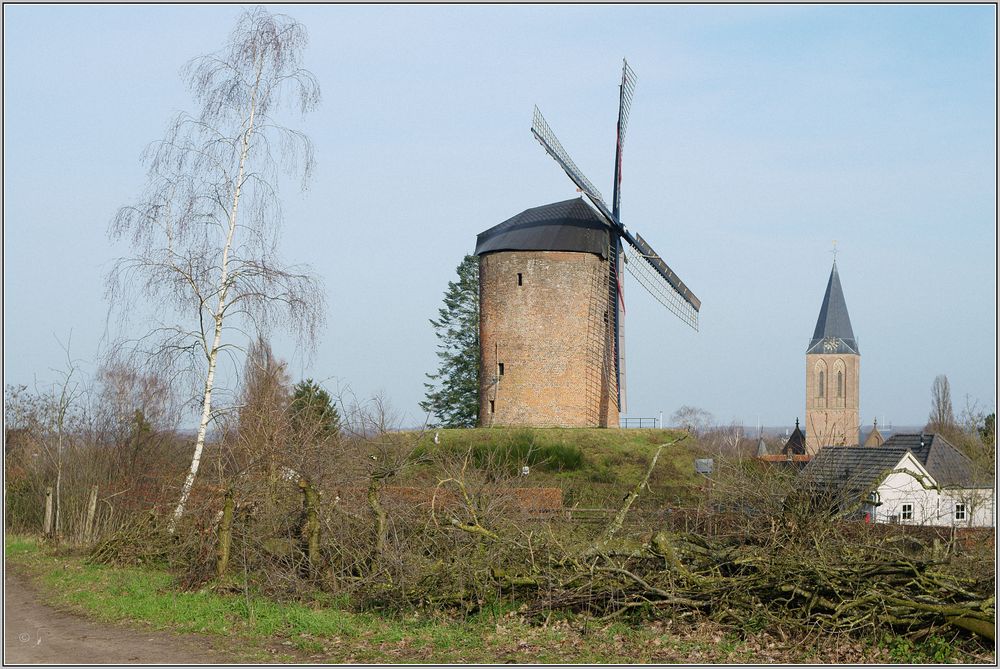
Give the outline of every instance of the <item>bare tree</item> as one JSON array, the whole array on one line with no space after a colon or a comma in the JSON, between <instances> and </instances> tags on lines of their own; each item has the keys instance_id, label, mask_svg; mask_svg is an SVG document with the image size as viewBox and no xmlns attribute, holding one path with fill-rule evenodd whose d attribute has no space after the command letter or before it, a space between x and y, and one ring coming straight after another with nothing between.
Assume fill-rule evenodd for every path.
<instances>
[{"instance_id":1,"label":"bare tree","mask_svg":"<svg viewBox=\"0 0 1000 669\"><path fill-rule=\"evenodd\" d=\"M52 433L51 456L55 463L56 473L54 503L54 517L53 534L57 539L61 536L63 509L62 485L63 481L64 457L69 438L67 424L75 405L82 395L81 383L74 378L79 373L79 362L71 357L69 342L64 346L60 343L66 356L66 367L60 370L53 370L59 377L46 396L50 429Z\"/></svg>"},{"instance_id":2,"label":"bare tree","mask_svg":"<svg viewBox=\"0 0 1000 669\"><path fill-rule=\"evenodd\" d=\"M277 476L281 453L287 449L286 437L289 432L288 409L290 380L288 376L286 363L275 357L268 342L259 338L250 347L245 361L244 380L237 422L237 438L238 450L243 460L241 471L253 468L265 472L267 480L272 486Z\"/></svg>"},{"instance_id":3,"label":"bare tree","mask_svg":"<svg viewBox=\"0 0 1000 669\"><path fill-rule=\"evenodd\" d=\"M317 278L305 267L282 267L276 249L281 210L277 194L280 174L297 176L305 188L313 163L312 147L305 134L279 125L276 115L283 102L293 102L303 114L319 104L319 87L312 74L302 68L302 54L308 40L304 27L290 18L257 7L244 13L223 50L191 61L184 71L200 108L198 115L178 114L164 137L147 148L148 188L138 204L120 208L110 227L110 237L130 241L135 255L117 261L108 278L109 299L125 326L134 314L136 301L142 296L156 305L157 313L147 334L131 342L131 350L165 368L190 372L200 397L201 413L190 468L181 490L170 529L182 515L200 464L208 426L213 417L213 393L220 353L240 355L247 341L266 334L274 324L286 325L298 336L298 343L311 351L323 319L323 294ZM166 315L171 309L182 321L174 324Z\"/></svg>"},{"instance_id":4,"label":"bare tree","mask_svg":"<svg viewBox=\"0 0 1000 669\"><path fill-rule=\"evenodd\" d=\"M946 375L937 375L932 385L932 409L929 417L928 428L935 431L946 432L954 430L957 425L953 409L949 382Z\"/></svg>"},{"instance_id":5,"label":"bare tree","mask_svg":"<svg viewBox=\"0 0 1000 669\"><path fill-rule=\"evenodd\" d=\"M735 419L728 424L715 426L704 430L701 435L702 442L720 457L729 456L739 459L750 456L749 449L756 445L747 436L742 423Z\"/></svg>"},{"instance_id":6,"label":"bare tree","mask_svg":"<svg viewBox=\"0 0 1000 669\"><path fill-rule=\"evenodd\" d=\"M124 360L109 359L103 363L97 374L99 390L96 394L96 403L93 409L91 442L110 451L102 460L108 467L106 478L133 482L137 475L152 465L151 452L162 447L160 435L172 434L178 426L180 413L169 383L161 376L134 367Z\"/></svg>"},{"instance_id":7,"label":"bare tree","mask_svg":"<svg viewBox=\"0 0 1000 669\"><path fill-rule=\"evenodd\" d=\"M686 430L696 437L702 434L710 427L715 424L715 418L711 413L701 408L687 405L684 405L672 414L670 419L673 426L682 428Z\"/></svg>"}]
</instances>

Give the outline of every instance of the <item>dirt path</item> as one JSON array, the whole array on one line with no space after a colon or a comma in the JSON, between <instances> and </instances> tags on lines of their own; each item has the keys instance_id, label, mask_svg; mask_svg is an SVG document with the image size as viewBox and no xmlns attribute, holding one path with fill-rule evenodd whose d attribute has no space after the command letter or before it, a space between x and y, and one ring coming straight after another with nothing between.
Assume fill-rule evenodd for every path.
<instances>
[{"instance_id":1,"label":"dirt path","mask_svg":"<svg viewBox=\"0 0 1000 669\"><path fill-rule=\"evenodd\" d=\"M61 664L199 664L237 662L206 639L192 635L181 636L92 621L42 604L34 587L26 576L12 571L8 563L5 577L4 664L31 664L38 663Z\"/></svg>"}]
</instances>

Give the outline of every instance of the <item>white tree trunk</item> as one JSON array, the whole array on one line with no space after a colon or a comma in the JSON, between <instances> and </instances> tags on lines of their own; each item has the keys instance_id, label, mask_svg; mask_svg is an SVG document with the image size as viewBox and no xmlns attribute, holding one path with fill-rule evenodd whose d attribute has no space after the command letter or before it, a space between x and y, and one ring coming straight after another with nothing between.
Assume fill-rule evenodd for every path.
<instances>
[{"instance_id":1,"label":"white tree trunk","mask_svg":"<svg viewBox=\"0 0 1000 669\"><path fill-rule=\"evenodd\" d=\"M254 129L256 102L256 86L251 101L247 129L243 138L238 171L228 225L227 238L222 252L218 302L214 315L215 331L211 347L206 347L208 366L203 398L203 408L190 468L182 488L180 498L168 528L169 532L173 533L177 523L184 513L201 461L209 421L211 417L211 398L221 339L229 284L228 268L229 256L235 234L238 209L244 175L245 164L250 146L250 139ZM257 87L260 80L260 70L258 70Z\"/></svg>"}]
</instances>

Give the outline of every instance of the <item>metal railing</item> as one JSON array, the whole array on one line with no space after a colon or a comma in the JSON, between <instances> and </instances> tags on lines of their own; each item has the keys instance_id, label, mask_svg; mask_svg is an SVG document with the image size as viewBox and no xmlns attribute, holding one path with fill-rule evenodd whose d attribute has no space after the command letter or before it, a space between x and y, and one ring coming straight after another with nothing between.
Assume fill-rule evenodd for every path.
<instances>
[{"instance_id":1,"label":"metal railing","mask_svg":"<svg viewBox=\"0 0 1000 669\"><path fill-rule=\"evenodd\" d=\"M630 417L620 417L620 428L656 428L661 427L657 418L646 418L638 417L634 418Z\"/></svg>"}]
</instances>

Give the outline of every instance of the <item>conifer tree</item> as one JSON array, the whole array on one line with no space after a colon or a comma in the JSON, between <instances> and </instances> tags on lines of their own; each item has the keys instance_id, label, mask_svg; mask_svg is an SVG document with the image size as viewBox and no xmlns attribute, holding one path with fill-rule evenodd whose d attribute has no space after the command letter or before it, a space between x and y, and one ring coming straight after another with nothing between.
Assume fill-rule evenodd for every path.
<instances>
[{"instance_id":1,"label":"conifer tree","mask_svg":"<svg viewBox=\"0 0 1000 669\"><path fill-rule=\"evenodd\" d=\"M449 282L437 320L430 320L439 340L437 355L440 363L436 373L427 375L431 382L426 384L426 399L419 405L433 416L435 425L443 427L474 427L477 423L479 404L478 399L480 370L478 257L467 254L457 268L458 280Z\"/></svg>"},{"instance_id":2,"label":"conifer tree","mask_svg":"<svg viewBox=\"0 0 1000 669\"><path fill-rule=\"evenodd\" d=\"M315 441L324 441L337 435L340 429L340 416L328 392L319 384L310 378L298 383L294 386L290 412L292 430L300 438L308 438Z\"/></svg>"}]
</instances>

